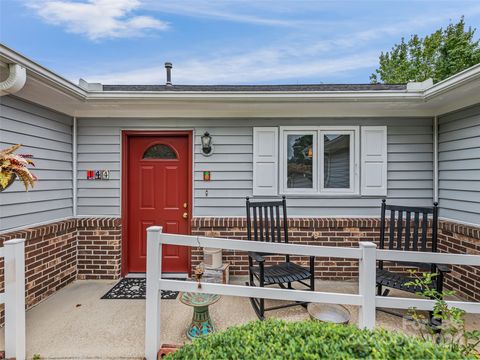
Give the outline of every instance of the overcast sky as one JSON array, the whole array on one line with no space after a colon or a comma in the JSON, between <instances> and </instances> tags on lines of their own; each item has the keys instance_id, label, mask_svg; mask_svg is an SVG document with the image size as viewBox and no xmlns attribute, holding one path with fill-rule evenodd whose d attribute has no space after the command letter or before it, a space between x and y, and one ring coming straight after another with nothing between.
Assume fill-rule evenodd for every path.
<instances>
[{"instance_id":1,"label":"overcast sky","mask_svg":"<svg viewBox=\"0 0 480 360\"><path fill-rule=\"evenodd\" d=\"M204 0L0 0L0 41L10 47L74 82L81 77L91 82L101 82L105 84L163 84L165 80L163 62L173 61L173 84L322 83L367 83L378 62L379 52L388 50L403 37L407 38L414 33L425 35L465 15L466 24L480 28L480 0L410 1L333 1L234 0L226 1Z\"/></svg>"}]
</instances>

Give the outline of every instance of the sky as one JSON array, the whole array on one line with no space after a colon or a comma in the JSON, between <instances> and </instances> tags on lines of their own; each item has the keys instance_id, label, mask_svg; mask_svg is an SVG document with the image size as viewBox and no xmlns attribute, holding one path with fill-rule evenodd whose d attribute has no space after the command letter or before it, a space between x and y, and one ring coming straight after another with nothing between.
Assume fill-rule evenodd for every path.
<instances>
[{"instance_id":1,"label":"sky","mask_svg":"<svg viewBox=\"0 0 480 360\"><path fill-rule=\"evenodd\" d=\"M382 51L387 51L403 37L408 38L413 34L425 35L458 20L464 14L467 25L480 29L480 0L400 0L367 1L317 0L24 0L0 0L0 42L75 83L81 78L91 82L100 82L104 84L165 84L164 61L173 62L172 79L174 84L267 84L328 83L368 83L370 75L378 65L378 57Z\"/></svg>"}]
</instances>

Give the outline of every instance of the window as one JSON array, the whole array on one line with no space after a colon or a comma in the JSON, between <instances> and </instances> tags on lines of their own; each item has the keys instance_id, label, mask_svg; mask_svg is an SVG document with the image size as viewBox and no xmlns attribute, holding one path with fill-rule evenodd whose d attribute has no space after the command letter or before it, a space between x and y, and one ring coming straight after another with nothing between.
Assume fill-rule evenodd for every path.
<instances>
[{"instance_id":1,"label":"window","mask_svg":"<svg viewBox=\"0 0 480 360\"><path fill-rule=\"evenodd\" d=\"M170 146L163 144L156 144L151 146L145 151L143 155L143 159L176 159L177 157L176 153L175 152Z\"/></svg>"},{"instance_id":2,"label":"window","mask_svg":"<svg viewBox=\"0 0 480 360\"><path fill-rule=\"evenodd\" d=\"M303 135L289 134L287 137L287 188L313 188L313 135Z\"/></svg>"},{"instance_id":3,"label":"window","mask_svg":"<svg viewBox=\"0 0 480 360\"><path fill-rule=\"evenodd\" d=\"M358 185L359 181L357 172L359 152L358 127L307 127L301 128L283 127L281 139L281 192L287 194L335 194L358 193Z\"/></svg>"}]
</instances>

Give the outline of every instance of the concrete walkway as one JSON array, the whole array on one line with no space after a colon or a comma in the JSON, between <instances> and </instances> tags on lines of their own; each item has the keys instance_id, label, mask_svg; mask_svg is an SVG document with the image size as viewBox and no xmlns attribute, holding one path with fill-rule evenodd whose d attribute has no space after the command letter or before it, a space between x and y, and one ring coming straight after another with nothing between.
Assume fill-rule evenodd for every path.
<instances>
[{"instance_id":1,"label":"concrete walkway","mask_svg":"<svg viewBox=\"0 0 480 360\"><path fill-rule=\"evenodd\" d=\"M27 355L29 359L38 353L42 359L143 359L144 350L145 300L102 300L100 299L117 281L78 281L69 285L27 312ZM181 344L188 341L185 335L185 331L191 319L192 309L180 303L178 299L162 301L162 343ZM247 298L222 297L220 301L211 307L211 316L219 329L257 319ZM407 322L407 329L405 329L401 318L377 311L377 325L389 329L399 329L412 333L411 323ZM319 281L317 287L323 291L357 293L357 284L353 282L333 282ZM269 317L275 317L292 320L308 319L308 315L305 309L300 306L267 313ZM480 317L468 317L468 327L480 328ZM353 322L357 322L358 312L356 307L350 307ZM4 329L0 329L0 349L3 349ZM267 301L268 306L278 303L278 301Z\"/></svg>"}]
</instances>

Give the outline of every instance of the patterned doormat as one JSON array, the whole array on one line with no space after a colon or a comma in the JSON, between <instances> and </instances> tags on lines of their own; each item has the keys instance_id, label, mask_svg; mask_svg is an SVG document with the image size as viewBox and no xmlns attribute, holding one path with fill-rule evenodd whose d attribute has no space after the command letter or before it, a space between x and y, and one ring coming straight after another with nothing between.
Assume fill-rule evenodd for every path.
<instances>
[{"instance_id":1,"label":"patterned doormat","mask_svg":"<svg viewBox=\"0 0 480 360\"><path fill-rule=\"evenodd\" d=\"M137 299L146 299L146 278L123 278L100 299L126 299L130 300ZM176 299L179 292L177 291L161 290L161 299Z\"/></svg>"}]
</instances>

